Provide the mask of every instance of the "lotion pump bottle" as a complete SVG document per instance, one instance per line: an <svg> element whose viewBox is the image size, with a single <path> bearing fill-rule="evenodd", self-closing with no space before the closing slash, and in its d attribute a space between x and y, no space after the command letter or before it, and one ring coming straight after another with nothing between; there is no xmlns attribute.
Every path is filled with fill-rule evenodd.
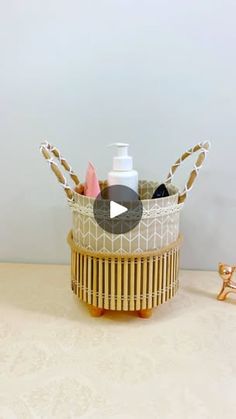
<svg viewBox="0 0 236 419"><path fill-rule="evenodd" d="M128 155L128 150L129 144L125 143L115 143L110 146L115 146L117 151L115 152L117 153L113 158L113 170L108 173L108 186L119 185L127 186L133 190L138 194L138 174L136 170L133 170L133 158Z"/></svg>

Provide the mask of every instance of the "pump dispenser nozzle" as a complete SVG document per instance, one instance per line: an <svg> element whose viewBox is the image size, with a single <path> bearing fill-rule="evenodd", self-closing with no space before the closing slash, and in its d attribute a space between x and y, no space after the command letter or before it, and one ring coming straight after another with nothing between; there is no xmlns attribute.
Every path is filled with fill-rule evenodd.
<svg viewBox="0 0 236 419"><path fill-rule="evenodd" d="M113 170L118 171L127 171L132 170L133 166L133 161L132 157L128 155L128 149L129 145L130 144L126 143L116 142L118 143L113 143L108 146L112 146L116 147L116 149L117 155L113 157Z"/></svg>
<svg viewBox="0 0 236 419"><path fill-rule="evenodd" d="M133 168L133 158L128 155L128 150L129 144L127 143L118 142L108 145L116 147L116 154L113 158L113 167L112 171L108 175L108 182L109 186L116 185L122 185L132 188L136 193L138 190L138 174Z"/></svg>

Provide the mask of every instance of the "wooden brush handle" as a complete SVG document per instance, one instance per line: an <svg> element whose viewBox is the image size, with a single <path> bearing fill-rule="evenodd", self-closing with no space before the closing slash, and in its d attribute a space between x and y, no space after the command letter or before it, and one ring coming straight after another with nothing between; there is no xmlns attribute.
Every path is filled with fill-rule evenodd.
<svg viewBox="0 0 236 419"><path fill-rule="evenodd" d="M190 191L196 179L201 168L206 157L206 155L210 148L210 143L208 142L202 142L187 150L172 166L170 170L165 183L168 184L172 182L174 174L183 161L189 157L193 154L199 152L199 154L196 162L193 169L190 174L187 182L185 186L183 191L179 194L179 203L183 203L186 200L188 192Z"/></svg>
<svg viewBox="0 0 236 419"><path fill-rule="evenodd" d="M74 193L73 189L70 187L65 176L64 176L59 168L58 164L54 161L54 158L56 158L64 169L64 170L68 172L75 185L77 185L80 183L79 179L75 173L74 172L72 168L68 163L61 155L60 151L55 147L51 145L47 142L43 142L40 147L40 151L43 156L48 162L52 171L53 171L59 182L62 186L64 189L68 199L71 200L73 199Z"/></svg>

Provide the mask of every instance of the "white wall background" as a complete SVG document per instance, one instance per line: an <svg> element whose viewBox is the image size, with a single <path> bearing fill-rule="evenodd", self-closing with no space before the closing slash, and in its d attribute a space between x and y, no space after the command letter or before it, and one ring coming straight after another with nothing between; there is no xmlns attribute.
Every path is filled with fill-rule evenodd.
<svg viewBox="0 0 236 419"><path fill-rule="evenodd" d="M236 2L228 0L169 1L153 0L45 0L37 1L1 0L0 29L0 164L1 194L0 217L0 261L19 262L68 263L69 251L65 238L70 226L70 213L63 193L38 150L39 143L45 138L59 147L82 178L89 158L93 161L101 178L105 176L111 165L112 151L106 148L107 143L122 140L129 140L136 167L142 178L162 179L173 161L188 147L201 140L211 139L212 151L182 214L182 228L185 238L182 256L182 267L214 270L219 260L236 263L236 166L235 162L236 140L236 76L236 27L235 22ZM177 179L178 184L183 185L187 172L186 166Z"/></svg>

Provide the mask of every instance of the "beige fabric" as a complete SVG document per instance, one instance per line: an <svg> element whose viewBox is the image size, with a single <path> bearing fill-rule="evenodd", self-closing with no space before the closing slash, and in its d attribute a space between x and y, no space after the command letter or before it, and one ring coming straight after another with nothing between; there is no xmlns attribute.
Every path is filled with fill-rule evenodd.
<svg viewBox="0 0 236 419"><path fill-rule="evenodd" d="M177 419L232 419L236 417L235 389L236 385L236 328L236 300L232 296L225 303L215 300L221 284L216 272L180 271L180 290L174 299L155 310L151 319L143 320L130 313L106 313L104 317L97 319L91 318L85 305L74 296L70 289L70 267L66 266L1 264L0 269L0 419Z"/></svg>
<svg viewBox="0 0 236 419"><path fill-rule="evenodd" d="M139 181L139 192L142 199L143 207L143 214L142 219L138 225L131 231L125 234L118 235L107 232L100 228L93 216L93 210L94 198L87 197L79 194L75 194L74 202L69 202L73 212L73 235L75 243L80 246L96 252L105 252L124 253L141 252L155 249L159 249L177 240L179 233L179 215L182 205L178 204L178 189L172 185L168 185L170 196L165 198L155 199L150 199L159 182Z"/></svg>

